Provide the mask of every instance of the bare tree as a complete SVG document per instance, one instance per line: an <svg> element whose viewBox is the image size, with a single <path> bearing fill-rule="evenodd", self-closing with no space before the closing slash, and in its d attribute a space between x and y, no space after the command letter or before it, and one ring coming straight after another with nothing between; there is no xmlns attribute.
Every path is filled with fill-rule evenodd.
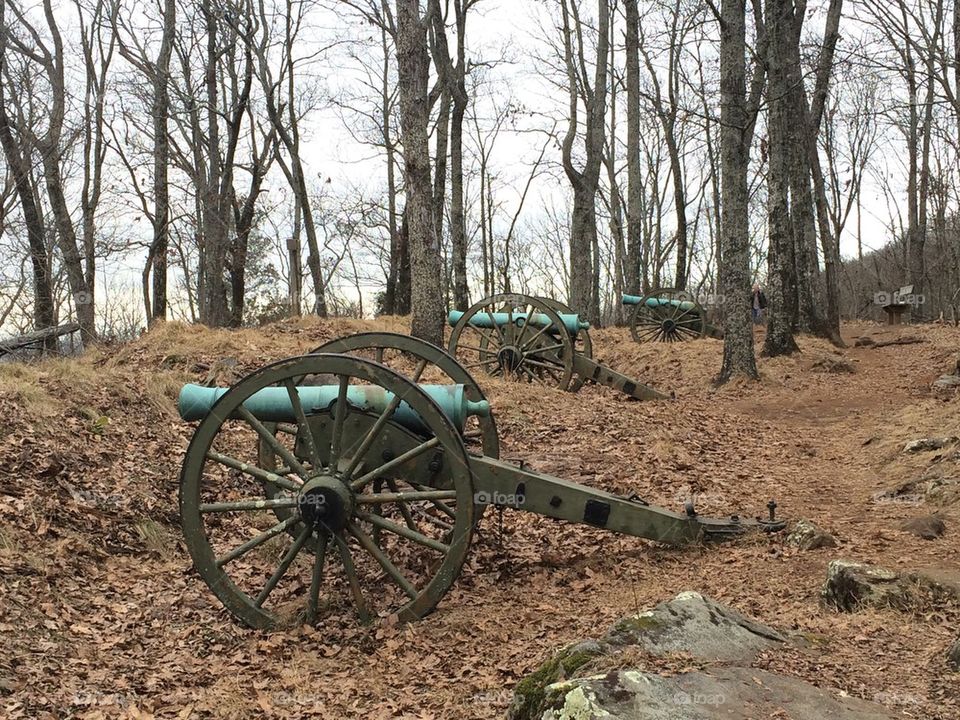
<svg viewBox="0 0 960 720"><path fill-rule="evenodd" d="M561 0L564 63L566 68L569 98L568 126L562 144L563 168L573 188L573 205L570 236L570 304L591 322L599 322L599 290L596 286L596 271L600 260L596 257L597 237L596 198L605 143L605 116L608 86L609 28L610 17L609 0L597 0L596 48L593 78L589 76L586 49L590 41L586 24L580 15L578 0ZM582 101L584 108L584 158L582 170L574 165L574 148L579 132L579 106Z"/></svg>

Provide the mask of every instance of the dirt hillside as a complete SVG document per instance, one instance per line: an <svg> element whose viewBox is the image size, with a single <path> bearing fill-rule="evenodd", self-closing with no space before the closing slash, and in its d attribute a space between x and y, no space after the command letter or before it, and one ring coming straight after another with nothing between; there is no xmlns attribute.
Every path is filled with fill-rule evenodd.
<svg viewBox="0 0 960 720"><path fill-rule="evenodd" d="M193 572L177 526L178 469L193 429L176 416L175 397L183 382L238 376L268 361L308 351L329 338L360 329L406 330L405 318L370 322L302 320L233 333L169 324L128 345L31 365L0 364L0 661L0 716L7 718L249 718L501 718L516 682L563 644L603 633L614 620L687 590L698 590L770 625L806 636L819 652L788 651L763 659L764 667L788 671L834 691L877 701L914 718L960 718L960 676L945 667L945 650L957 638L960 608L945 604L912 612L870 611L841 615L820 606L819 592L829 560L845 557L898 569L933 568L960 578L960 507L879 501L878 494L919 476L937 462L960 476L960 465L950 452L903 453L904 443L921 437L958 435L958 398L933 396L930 382L954 368L960 348L960 330L951 327L887 328L877 325L846 326L844 351L813 338L800 338L800 355L760 361L762 382L713 387L723 343L709 339L676 345L635 345L625 329L595 331L595 356L615 368L676 396L669 402L635 402L595 385L571 394L482 379L500 425L502 456L527 460L532 468L679 510L693 492L701 513L759 515L772 497L788 519L808 518L836 535L841 547L804 552L786 546L782 536L748 538L731 544L678 550L516 512L489 513L461 577L432 616L404 627L339 626L268 633L249 630L234 622ZM903 520L936 510L947 520L946 536L930 542L898 530ZM853 347L862 335L880 341L919 335L919 344Z"/></svg>

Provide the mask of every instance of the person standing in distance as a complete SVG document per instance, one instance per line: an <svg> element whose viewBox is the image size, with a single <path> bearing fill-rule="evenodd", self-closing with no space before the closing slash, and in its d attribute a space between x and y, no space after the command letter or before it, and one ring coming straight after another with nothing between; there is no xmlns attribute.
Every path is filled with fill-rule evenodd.
<svg viewBox="0 0 960 720"><path fill-rule="evenodd" d="M752 289L752 317L754 325L761 325L763 322L763 312L767 306L767 301L765 295L762 290L759 283L754 283Z"/></svg>

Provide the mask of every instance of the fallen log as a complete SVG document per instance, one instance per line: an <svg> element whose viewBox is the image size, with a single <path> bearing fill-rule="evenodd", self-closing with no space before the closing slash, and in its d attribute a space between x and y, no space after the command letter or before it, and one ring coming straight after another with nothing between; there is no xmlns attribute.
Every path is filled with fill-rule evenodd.
<svg viewBox="0 0 960 720"><path fill-rule="evenodd" d="M77 323L67 323L61 325L46 328L5 340L0 341L0 356L7 354L14 351L40 343L52 337L59 337L79 330L81 326Z"/></svg>
<svg viewBox="0 0 960 720"><path fill-rule="evenodd" d="M925 340L919 337L912 336L877 342L866 346L875 349L890 346L916 344L925 342Z"/></svg>

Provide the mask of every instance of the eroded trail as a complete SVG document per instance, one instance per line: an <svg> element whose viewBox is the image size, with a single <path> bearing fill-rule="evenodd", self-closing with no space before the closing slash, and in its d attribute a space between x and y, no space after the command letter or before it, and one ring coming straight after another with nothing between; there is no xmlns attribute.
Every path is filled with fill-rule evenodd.
<svg viewBox="0 0 960 720"><path fill-rule="evenodd" d="M820 606L819 592L829 560L845 557L895 568L960 568L960 532L954 507L943 508L948 534L932 542L898 531L903 519L937 510L927 505L876 502L875 494L917 476L936 463L935 453L904 454L903 443L919 437L957 434L957 401L932 398L929 382L955 362L960 332L952 328L923 328L924 344L836 351L819 341L802 337L800 356L760 361L763 382L714 389L710 382L719 365L721 344L713 339L673 346L636 346L624 330L599 331L595 354L610 365L678 396L667 403L633 403L604 388L588 387L576 395L491 381L488 385L506 457L526 460L533 468L617 492L632 492L676 510L693 494L700 513L760 514L774 497L783 516L810 519L836 535L841 547L801 553L778 537L752 537L728 545L673 550L579 526L571 526L516 512L488 513L460 579L430 618L406 627L362 627L346 614L339 623L269 635L238 627L193 574L176 529L177 471L190 430L173 416L171 400L180 382L205 378L218 357L235 356L244 371L362 325L305 321L254 331L219 333L173 327L100 357L20 371L0 366L0 411L12 419L0 437L0 630L0 714L6 717L232 717L493 718L504 714L514 684L561 645L604 633L614 620L687 590L698 590L782 630L805 636L811 648L763 656L760 666L791 672L833 690L871 699L917 718L956 718L960 683L946 668L942 656L959 631L957 607L931 607L916 615L873 610L843 616ZM846 327L846 340L862 335L894 336L879 326ZM850 364L853 373L824 371L838 361ZM679 657L665 664L679 670L691 664ZM652 668L666 661L640 657Z"/></svg>

